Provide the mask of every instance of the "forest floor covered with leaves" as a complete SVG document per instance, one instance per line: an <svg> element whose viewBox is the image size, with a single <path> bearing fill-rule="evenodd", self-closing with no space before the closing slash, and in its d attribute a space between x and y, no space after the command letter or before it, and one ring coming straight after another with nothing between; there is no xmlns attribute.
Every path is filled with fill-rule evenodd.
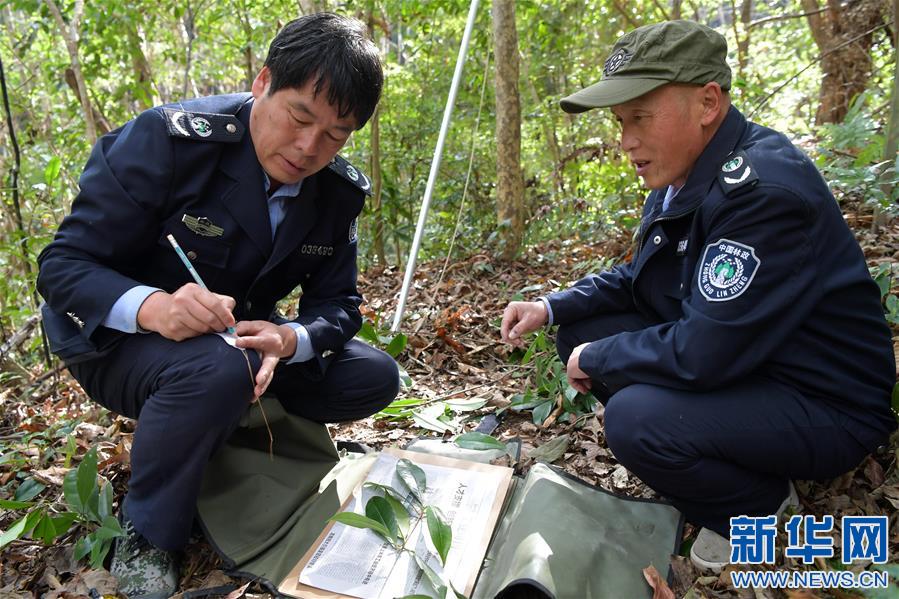
<svg viewBox="0 0 899 599"><path fill-rule="evenodd" d="M558 372L550 338L533 343L528 354L500 343L498 329L503 307L514 297L532 298L571 282L601 265L627 257L631 236L621 233L596 243L557 243L531 249L513 264L496 263L490 255L476 255L454 262L436 261L419 265L403 328L409 341L398 359L409 379L392 414L331 427L334 439L358 441L377 449L402 445L419 436L452 437L473 429L484 415L502 413L502 420L493 435L501 440L522 439L521 472L536 459L551 462L585 481L611 491L636 497L655 497L655 493L616 462L604 441L601 409L578 414L560 393L551 398ZM36 367L5 376L0 394L0 499L26 499L61 505L65 473L82 461L89 448L97 447L98 471L112 484L116 506L126 489L134 421L111 415L90 401L65 371ZM15 540L0 552L0 598L43 596L48 598L115 595L115 581L103 569L92 569L73 558L75 544L86 529L77 526L48 545L36 538ZM890 515L890 554L894 564L899 553L899 529L895 517L899 504L899 438L895 434L888 450L868 458L854 470L830 482L797 482L802 514L835 515L835 537L839 539L839 515ZM832 591L734 591L727 576L702 576L684 556L672 557L671 589L676 597L849 597L851 593ZM390 340L386 330L394 311L403 273L394 268L370 269L359 279L366 298L365 314L386 347ZM846 219L854 229L872 267L899 261L899 222L895 221L875 234L870 231L872 213L859 205L846 210ZM182 561L182 590L242 583L223 574L217 556L199 536L188 546ZM7 532L21 513L9 509L0 513L0 530ZM831 569L821 560L807 567L793 561L776 569ZM681 555L686 555L696 531L687 524ZM258 585L238 591L249 597L270 597Z"/></svg>

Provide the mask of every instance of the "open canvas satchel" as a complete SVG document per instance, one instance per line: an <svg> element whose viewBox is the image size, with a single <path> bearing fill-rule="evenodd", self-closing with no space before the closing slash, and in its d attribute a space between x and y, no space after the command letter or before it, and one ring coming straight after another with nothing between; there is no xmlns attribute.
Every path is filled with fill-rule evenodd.
<svg viewBox="0 0 899 599"><path fill-rule="evenodd" d="M652 590L645 581L641 569L653 564L664 578L669 572L669 556L680 545L682 516L674 507L661 502L620 497L592 486L553 467L538 462L525 477L513 477L513 487L501 515L472 594L473 599L500 597L617 598L652 597ZM324 426L287 413L275 399L265 398L265 410L274 440L273 455L269 455L269 439L260 411L255 405L226 445L214 457L207 468L198 505L199 518L210 542L222 556L229 574L259 580L273 591L292 581L291 573L354 488L363 481L377 454L339 453ZM494 457L488 453L461 450L453 445L431 440L414 443L407 449L439 452L442 444L449 455L483 461Z"/></svg>

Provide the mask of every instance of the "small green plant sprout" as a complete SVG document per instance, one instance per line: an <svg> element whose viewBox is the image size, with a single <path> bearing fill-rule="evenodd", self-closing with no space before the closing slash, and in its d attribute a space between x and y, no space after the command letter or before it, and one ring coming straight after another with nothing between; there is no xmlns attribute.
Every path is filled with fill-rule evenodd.
<svg viewBox="0 0 899 599"><path fill-rule="evenodd" d="M381 420L398 421L411 419L414 424L421 428L442 434L455 431L461 428L468 413L482 409L487 403L486 399L471 398L459 399L444 399L440 398L427 400L419 398L404 398L396 400L381 411L374 415L375 419Z"/></svg>
<svg viewBox="0 0 899 599"><path fill-rule="evenodd" d="M442 512L435 506L426 505L427 479L424 471L408 459L400 459L396 466L396 474L407 490L405 494L390 486L371 482L364 483L365 488L384 495L373 495L364 505L364 515L352 512L339 512L328 519L352 527L371 530L389 544L396 552L406 552L410 554L440 599L450 599L462 596L429 565L427 561L407 546L410 531L423 523L427 528L430 540L442 565L446 566L446 560L452 544L452 529ZM426 595L410 595L402 599L412 599Z"/></svg>
<svg viewBox="0 0 899 599"><path fill-rule="evenodd" d="M566 422L581 427L592 414L596 404L596 398L590 394L580 394L568 384L564 365L557 356L554 345L543 330L537 333L529 346L520 359L520 363L527 368L529 383L523 393L514 395L507 409L518 411L532 410L532 417L534 424L546 428L557 422ZM514 351L512 358L522 355Z"/></svg>
<svg viewBox="0 0 899 599"><path fill-rule="evenodd" d="M27 513L12 524L0 537L0 549L16 539L28 537L41 540L46 545L52 544L56 539L69 532L73 525L77 522L92 530L76 542L74 553L76 559L89 558L91 568L101 569L113 539L124 534L116 518L112 515L113 505L113 488L108 481L99 482L96 448L92 448L87 453L78 467L67 472L63 481L63 494L68 510L59 510L55 502L47 500L32 501L45 487L36 488L34 479L29 479L21 484L13 500L0 500L0 508L13 510L28 509Z"/></svg>

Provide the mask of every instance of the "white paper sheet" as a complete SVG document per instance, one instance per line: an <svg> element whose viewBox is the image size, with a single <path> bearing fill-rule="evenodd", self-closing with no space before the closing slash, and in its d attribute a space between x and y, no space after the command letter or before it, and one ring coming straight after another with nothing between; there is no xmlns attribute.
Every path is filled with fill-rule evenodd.
<svg viewBox="0 0 899 599"><path fill-rule="evenodd" d="M408 552L398 552L374 532L337 523L331 529L300 574L299 580L303 584L364 599L435 593ZM428 486L423 503L440 508L452 529L453 537L445 569L431 544L426 525L423 519L409 533L405 547L412 549L436 571L461 591L473 568L477 570L483 557L472 553L470 546L482 539L486 527L491 526L490 513L500 485L500 474L425 464L418 464L426 474ZM389 486L401 492L407 489L396 474L397 457L383 452L373 466L366 480ZM363 489L360 497L354 495L345 510L363 514L365 501L380 492Z"/></svg>

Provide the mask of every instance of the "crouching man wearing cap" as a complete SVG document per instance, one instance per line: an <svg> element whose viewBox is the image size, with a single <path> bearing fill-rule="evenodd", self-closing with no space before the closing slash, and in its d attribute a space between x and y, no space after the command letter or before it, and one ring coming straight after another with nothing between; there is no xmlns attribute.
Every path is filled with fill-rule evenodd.
<svg viewBox="0 0 899 599"><path fill-rule="evenodd" d="M608 445L621 463L682 510L689 521L703 526L691 554L696 564L715 569L730 561L729 518L740 515L761 516L777 513L795 498L790 479L828 479L852 469L897 427L889 406L896 373L890 334L863 255L828 188L811 161L782 134L747 121L729 101L731 74L726 62L726 40L716 32L694 22L674 21L638 28L619 39L604 66L603 80L562 100L562 110L573 113L608 106L621 126L621 146L649 190L633 260L608 271L584 278L566 290L529 302L510 302L504 313L501 332L504 341L522 345L521 335L547 324L558 324L557 347L571 385L581 392L591 391L605 404L604 421Z"/></svg>

